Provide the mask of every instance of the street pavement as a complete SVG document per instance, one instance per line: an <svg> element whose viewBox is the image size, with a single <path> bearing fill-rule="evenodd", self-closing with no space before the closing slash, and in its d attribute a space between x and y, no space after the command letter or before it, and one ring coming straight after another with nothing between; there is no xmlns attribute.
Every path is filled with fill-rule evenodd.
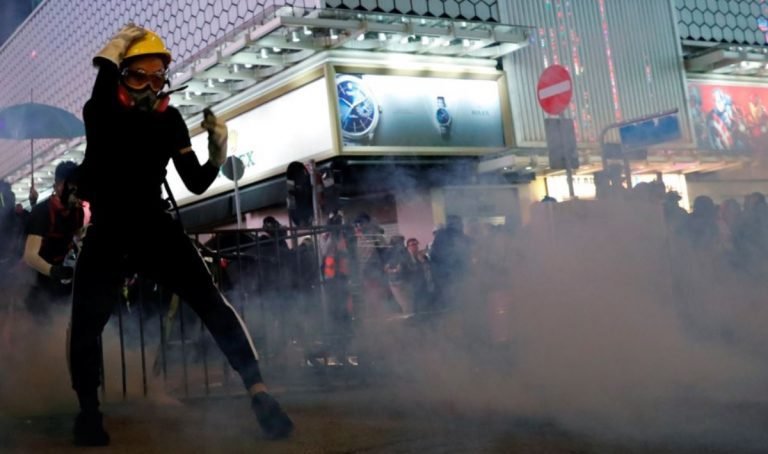
<svg viewBox="0 0 768 454"><path fill-rule="evenodd" d="M107 427L113 439L110 448L89 448L86 452L135 453L243 453L247 452L292 453L566 453L731 453L740 451L726 447L709 447L697 440L654 442L638 440L617 440L610 437L573 433L546 421L524 419L500 412L463 411L449 401L433 402L413 398L401 389L366 386L357 388L296 391L277 393L297 425L295 435L286 441L263 440L245 395L187 399L182 402L168 399L161 402L139 398L104 405ZM0 451L10 453L57 453L84 452L70 444L71 414L63 410L54 414L31 416L0 417Z"/></svg>

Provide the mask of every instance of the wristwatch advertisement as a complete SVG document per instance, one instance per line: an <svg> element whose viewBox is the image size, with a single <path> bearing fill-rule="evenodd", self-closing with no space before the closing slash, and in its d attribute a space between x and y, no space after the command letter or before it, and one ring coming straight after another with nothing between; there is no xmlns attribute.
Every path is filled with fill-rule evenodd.
<svg viewBox="0 0 768 454"><path fill-rule="evenodd" d="M379 74L338 73L335 79L338 113L338 125L343 147L347 147L350 151L361 151L367 147L403 148L409 151L418 148L489 148L500 149L505 147L504 127L501 112L501 95L498 81L486 79L459 79Z"/></svg>
<svg viewBox="0 0 768 454"><path fill-rule="evenodd" d="M358 144L371 144L380 120L381 109L371 91L360 77L346 74L337 76L336 82L341 130L345 143Z"/></svg>

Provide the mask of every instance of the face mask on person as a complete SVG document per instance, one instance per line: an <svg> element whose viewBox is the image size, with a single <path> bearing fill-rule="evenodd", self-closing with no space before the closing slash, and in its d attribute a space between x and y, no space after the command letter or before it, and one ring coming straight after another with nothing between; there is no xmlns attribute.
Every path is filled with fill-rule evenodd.
<svg viewBox="0 0 768 454"><path fill-rule="evenodd" d="M133 106L138 110L145 112L150 112L155 110L158 102L158 94L152 88L148 87L138 90L127 87L127 90L133 101Z"/></svg>
<svg viewBox="0 0 768 454"><path fill-rule="evenodd" d="M167 106L169 100L168 93L161 94L161 90L169 84L165 70L160 70L153 72L148 72L140 68L125 68L121 74L121 83L118 92L118 98L123 105L145 112L158 111L164 111ZM158 60L158 65L161 65Z"/></svg>

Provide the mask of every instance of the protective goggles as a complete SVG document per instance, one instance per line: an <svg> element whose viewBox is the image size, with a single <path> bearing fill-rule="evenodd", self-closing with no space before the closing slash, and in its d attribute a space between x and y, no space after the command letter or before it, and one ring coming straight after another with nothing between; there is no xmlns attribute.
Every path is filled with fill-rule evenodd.
<svg viewBox="0 0 768 454"><path fill-rule="evenodd" d="M149 85L153 91L160 92L166 84L170 85L167 76L166 72L147 73L140 69L137 70L125 68L122 73L122 79L125 85L132 89L139 90Z"/></svg>

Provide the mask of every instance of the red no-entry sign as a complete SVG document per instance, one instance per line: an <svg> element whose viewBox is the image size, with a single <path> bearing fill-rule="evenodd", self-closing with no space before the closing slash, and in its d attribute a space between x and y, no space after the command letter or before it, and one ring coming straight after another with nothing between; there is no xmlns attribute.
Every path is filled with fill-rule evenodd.
<svg viewBox="0 0 768 454"><path fill-rule="evenodd" d="M569 72L565 67L558 65L552 65L545 69L539 79L537 86L537 98L542 109L546 112L552 115L558 115L565 110L571 101L573 92L572 81Z"/></svg>

